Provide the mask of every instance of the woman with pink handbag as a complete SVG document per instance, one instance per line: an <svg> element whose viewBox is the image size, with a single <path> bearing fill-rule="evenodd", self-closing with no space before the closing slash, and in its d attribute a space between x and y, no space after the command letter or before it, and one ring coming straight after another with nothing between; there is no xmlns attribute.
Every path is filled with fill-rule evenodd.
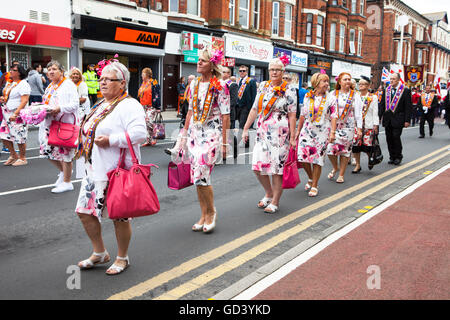
<svg viewBox="0 0 450 320"><path fill-rule="evenodd" d="M39 130L40 156L49 160L59 171L58 179L55 183L55 187L50 191L53 193L60 193L73 190L74 188L71 182L72 166L72 161L75 154L76 148L53 145L49 143L49 138L52 132L52 124L54 128L56 123L72 124L76 125L78 121L78 115L79 99L77 89L74 83L70 80L64 77L64 70L61 64L57 61L53 60L47 64L48 76L51 82L45 91L43 98L43 103L48 106L49 112L46 118L40 125Z"/></svg>
<svg viewBox="0 0 450 320"><path fill-rule="evenodd" d="M221 155L226 155L227 139L226 134L230 124L230 95L226 84L221 79L221 73L220 66L223 55L222 50L217 50L213 53L208 49L201 52L197 66L197 72L202 75L190 83L191 96L188 113L186 117L185 126L181 131L182 148L188 150L191 176L191 181L196 187L201 210L201 217L192 227L192 231L202 231L206 233L212 232L216 225L217 212L214 203L213 191L211 183L211 172L217 160Z"/></svg>
<svg viewBox="0 0 450 320"><path fill-rule="evenodd" d="M115 59L98 63L105 67L99 72L100 91L105 99L99 101L80 126L80 142L77 157L85 160L86 175L83 179L76 207L76 211L93 246L93 253L89 258L79 262L78 266L82 269L89 269L98 264L103 264L110 261L110 256L105 248L101 234L101 219L106 212L108 184L108 173L116 169L119 162L121 168L128 170L140 160L140 150L139 145L146 140L146 128L144 111L139 102L128 95L127 90L130 74L125 66ZM128 250L131 237L131 226L128 218L113 220L117 239L118 253L114 264L105 271L109 275L121 274L129 265ZM121 149L126 149L124 160L121 156ZM132 145L134 153L129 152Z"/></svg>
<svg viewBox="0 0 450 320"><path fill-rule="evenodd" d="M281 58L272 59L269 63L269 70L270 80L262 82L259 87L253 106L250 112L243 130L243 136L244 142L248 142L248 131L250 127L256 119L258 124L256 140L253 150L252 168L258 180L264 188L265 194L263 198L258 202L257 207L263 209L267 213L276 213L279 209L279 202L283 188L283 174L285 163L288 157L290 147L295 147L295 140L296 104L297 96L295 88L290 86L287 82L282 79L285 66L289 61L288 57L284 56ZM269 177L272 176L272 183Z"/></svg>

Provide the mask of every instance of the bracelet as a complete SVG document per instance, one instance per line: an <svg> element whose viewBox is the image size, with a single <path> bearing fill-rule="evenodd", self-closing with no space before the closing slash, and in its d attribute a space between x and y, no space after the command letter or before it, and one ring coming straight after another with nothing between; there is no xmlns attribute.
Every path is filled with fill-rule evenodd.
<svg viewBox="0 0 450 320"><path fill-rule="evenodd" d="M231 144L222 144L222 146L229 146Z"/></svg>
<svg viewBox="0 0 450 320"><path fill-rule="evenodd" d="M334 134L336 132L337 131L332 131L330 132Z"/></svg>

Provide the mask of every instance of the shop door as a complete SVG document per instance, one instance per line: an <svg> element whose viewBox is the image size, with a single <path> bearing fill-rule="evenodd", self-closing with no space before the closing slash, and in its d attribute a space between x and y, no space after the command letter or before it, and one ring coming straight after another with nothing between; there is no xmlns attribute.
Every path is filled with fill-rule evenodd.
<svg viewBox="0 0 450 320"><path fill-rule="evenodd" d="M163 82L164 80L163 91L164 103L163 110L177 110L178 103L178 99L177 84L179 80L179 71L177 65L169 65L165 64L164 67L164 73Z"/></svg>

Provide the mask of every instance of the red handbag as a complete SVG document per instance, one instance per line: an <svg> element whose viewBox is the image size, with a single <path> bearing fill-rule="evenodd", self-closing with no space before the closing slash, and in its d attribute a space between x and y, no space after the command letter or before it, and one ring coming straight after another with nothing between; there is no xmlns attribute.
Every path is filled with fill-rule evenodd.
<svg viewBox="0 0 450 320"><path fill-rule="evenodd" d="M78 146L77 142L80 128L75 124L76 120L75 115L73 115L74 119L73 124L69 123L65 123L61 122L61 120L65 114L61 116L60 121L53 120L50 126L48 142L49 145L62 147L69 148L75 148Z"/></svg>
<svg viewBox="0 0 450 320"><path fill-rule="evenodd" d="M107 174L109 182L107 191L106 204L110 220L111 219L133 218L155 214L160 211L160 204L154 187L150 180L151 171L151 167L159 167L153 164L144 165L139 163L127 132L125 132L129 149L131 154L133 163L132 167L128 170L124 168L126 149L121 149L120 159L117 168L110 171Z"/></svg>
<svg viewBox="0 0 450 320"><path fill-rule="evenodd" d="M296 187L300 182L300 181L297 164L297 153L296 149L291 147L286 161L284 165L283 171L283 175L282 188L285 189L292 189Z"/></svg>

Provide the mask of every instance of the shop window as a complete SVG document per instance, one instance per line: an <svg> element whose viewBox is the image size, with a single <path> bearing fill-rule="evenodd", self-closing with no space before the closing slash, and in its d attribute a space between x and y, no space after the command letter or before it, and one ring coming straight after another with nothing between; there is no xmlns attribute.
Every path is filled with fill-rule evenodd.
<svg viewBox="0 0 450 320"><path fill-rule="evenodd" d="M229 5L229 23L230 25L234 25L235 23L235 0L230 0Z"/></svg>
<svg viewBox="0 0 450 320"><path fill-rule="evenodd" d="M252 27L257 30L258 28L259 30L259 21L260 1L258 0L253 0L253 16Z"/></svg>
<svg viewBox="0 0 450 320"><path fill-rule="evenodd" d="M330 28L330 41L329 50L331 51L335 51L336 37L336 23L331 23Z"/></svg>
<svg viewBox="0 0 450 320"><path fill-rule="evenodd" d="M249 0L240 0L239 3L239 24L244 28L248 29L249 27Z"/></svg>
<svg viewBox="0 0 450 320"><path fill-rule="evenodd" d="M323 28L324 19L323 17L319 15L318 18L317 22L316 37L316 45L318 46L322 46Z"/></svg>
<svg viewBox="0 0 450 320"><path fill-rule="evenodd" d="M170 0L169 3L169 12L177 12L178 14L179 10L179 5L178 0Z"/></svg>
<svg viewBox="0 0 450 320"><path fill-rule="evenodd" d="M312 31L313 15L311 14L307 14L307 20L306 37L306 44L311 44L312 42Z"/></svg>
<svg viewBox="0 0 450 320"><path fill-rule="evenodd" d="M292 21L292 5L288 4L286 4L285 7L285 27L284 34L285 38L291 39Z"/></svg>
<svg viewBox="0 0 450 320"><path fill-rule="evenodd" d="M278 36L279 34L279 2L273 2L272 15L272 35L274 35Z"/></svg>

